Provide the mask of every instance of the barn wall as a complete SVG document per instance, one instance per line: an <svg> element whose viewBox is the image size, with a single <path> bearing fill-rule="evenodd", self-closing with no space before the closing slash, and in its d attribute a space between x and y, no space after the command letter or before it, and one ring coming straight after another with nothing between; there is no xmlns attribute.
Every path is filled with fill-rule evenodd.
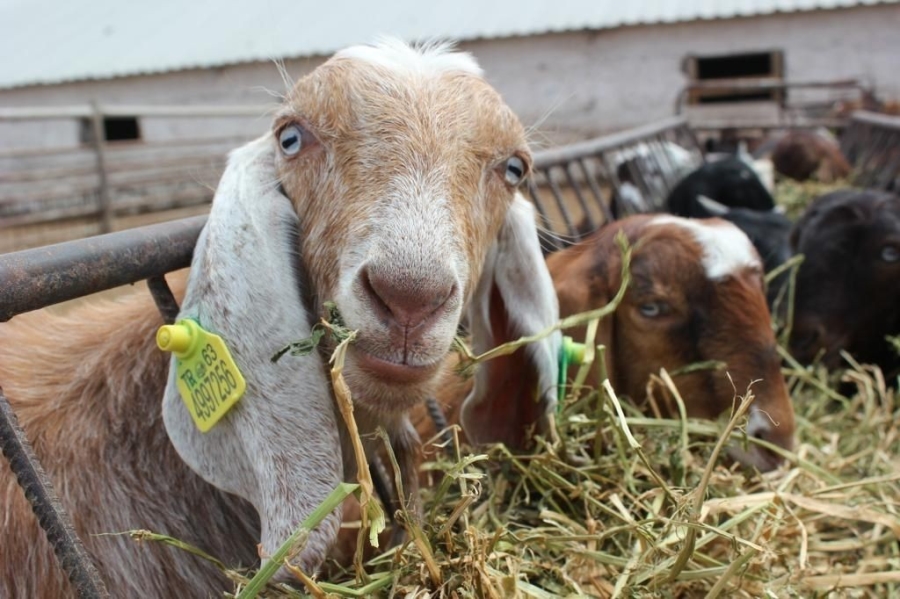
<svg viewBox="0 0 900 599"><path fill-rule="evenodd" d="M686 83L680 64L687 53L707 54L780 49L784 51L787 80L858 78L876 85L881 96L900 98L900 70L897 65L900 6L882 6L669 25L630 27L607 31L566 33L464 43L462 48L475 54L488 76L527 125L536 125L535 143L548 145L632 126L672 115L677 92ZM222 68L0 91L0 106L36 106L82 104L94 99L108 104L273 104L274 98L264 90L284 91L284 85L274 65L257 63ZM264 131L269 119L264 114L255 119L142 119L142 138L151 141L236 134L249 136ZM70 121L46 121L39 123L0 123L0 148L78 146L78 125ZM291 77L299 77L321 63L321 58L286 61Z"/></svg>

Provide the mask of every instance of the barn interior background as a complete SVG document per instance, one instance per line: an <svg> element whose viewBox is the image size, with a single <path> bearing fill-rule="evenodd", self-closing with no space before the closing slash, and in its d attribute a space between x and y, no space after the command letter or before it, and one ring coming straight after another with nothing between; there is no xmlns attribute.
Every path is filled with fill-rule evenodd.
<svg viewBox="0 0 900 599"><path fill-rule="evenodd" d="M367 2L341 1L324 10L302 10L302 3L270 0L248 10L241 2L183 4L176 0L155 1L152 13L138 5L91 2L74 4L0 0L0 55L4 56L0 76L0 251L11 251L206 212L227 151L266 130L271 112L287 84L319 65L332 51L386 32L409 40L452 39L477 57L489 80L532 130L535 148L549 148L682 115L703 143L708 137L732 139L781 126L829 125L839 133L852 109L900 98L900 71L896 67L900 10L895 1L724 0L715 2L648 2L482 3L467 1L436 5L425 12L408 0L373 9ZM214 34L197 36L197 27Z"/></svg>

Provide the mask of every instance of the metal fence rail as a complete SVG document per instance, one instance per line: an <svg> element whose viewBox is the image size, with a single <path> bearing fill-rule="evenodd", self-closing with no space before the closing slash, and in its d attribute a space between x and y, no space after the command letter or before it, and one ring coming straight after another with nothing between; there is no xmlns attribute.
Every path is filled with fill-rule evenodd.
<svg viewBox="0 0 900 599"><path fill-rule="evenodd" d="M900 192L900 117L860 111L853 114L842 138L841 148L846 157L855 168L855 183L863 187L882 189L887 191Z"/></svg>
<svg viewBox="0 0 900 599"><path fill-rule="evenodd" d="M546 251L552 251L579 240L606 222L627 214L662 209L668 194L684 173L702 163L703 156L685 118L677 117L622 132L535 153L534 176L528 180L528 193L536 207L544 230L544 246Z"/></svg>

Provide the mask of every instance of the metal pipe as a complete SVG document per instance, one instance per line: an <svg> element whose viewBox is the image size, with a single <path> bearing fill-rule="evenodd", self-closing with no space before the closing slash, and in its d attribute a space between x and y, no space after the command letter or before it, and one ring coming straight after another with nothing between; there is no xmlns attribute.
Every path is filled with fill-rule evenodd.
<svg viewBox="0 0 900 599"><path fill-rule="evenodd" d="M95 150L96 162L96 169L98 180L98 208L101 218L101 233L108 233L112 231L113 220L111 198L108 179L106 169L104 116L96 102L92 102L93 113L91 117L92 131L92 144Z"/></svg>
<svg viewBox="0 0 900 599"><path fill-rule="evenodd" d="M194 246L207 217L200 216L28 250L0 255L0 322L7 321L15 315L118 286L133 283L154 276L189 266Z"/></svg>
<svg viewBox="0 0 900 599"><path fill-rule="evenodd" d="M856 111L851 116L851 121L861 123L874 125L886 128L900 130L900 116L893 116L865 111Z"/></svg>
<svg viewBox="0 0 900 599"><path fill-rule="evenodd" d="M52 485L36 456L5 395L0 388L0 447L20 485L52 547L61 567L66 573L78 596L83 599L104 598L109 596L104 584L92 561L74 530L68 515L61 505Z"/></svg>

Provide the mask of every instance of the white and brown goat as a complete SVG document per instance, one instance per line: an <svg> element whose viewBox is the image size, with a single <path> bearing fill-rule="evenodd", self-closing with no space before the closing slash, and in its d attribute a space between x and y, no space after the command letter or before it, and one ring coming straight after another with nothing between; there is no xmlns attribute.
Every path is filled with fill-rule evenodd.
<svg viewBox="0 0 900 599"><path fill-rule="evenodd" d="M272 552L353 467L342 464L345 432L335 412L323 354L270 360L279 347L309 335L327 300L334 301L347 326L360 332L348 355L345 372L363 434L384 425L403 463L409 489L414 490L413 455L418 441L406 411L436 390L459 321L466 313L476 352L545 327L557 319L557 302L538 246L533 210L515 191L532 162L523 128L468 55L435 46L416 50L394 41L344 50L296 84L267 135L232 153L196 249L183 297L182 314L225 338L248 383L244 397L208 434L197 431L174 385L174 370L152 341L161 320L148 297L137 295L113 304L87 304L67 316L23 315L0 327L0 382L114 597L206 597L230 586L218 570L185 552L101 534L145 527L197 545L232 566L250 566ZM482 365L461 417L470 439L518 444L555 404L557 335L506 358ZM63 597L72 593L8 468L0 466L0 597ZM339 509L314 530L294 562L308 572L319 567L341 524ZM540 394L501 384L528 371Z"/></svg>
<svg viewBox="0 0 900 599"><path fill-rule="evenodd" d="M783 375L765 295L762 262L747 236L732 223L718 219L688 219L665 215L638 215L609 224L581 243L551 255L547 261L559 299L561 317L601 307L611 300L621 285L621 254L615 237L622 232L633 246L630 286L615 313L601 322L597 340L608 347L605 361L614 390L647 408L649 377L664 368L673 373L698 362L717 361L725 364L723 369L688 371L674 377L689 417L714 418L736 407L736 397L751 388L756 398L751 407L747 433L786 449L792 449L795 428L793 408ZM731 453L740 461L763 470L771 470L783 460L774 453L754 445L747 451L734 448ZM657 396L659 413L670 418L678 415L674 401L662 388ZM584 328L572 332L575 339L584 338ZM590 377L588 383L595 386L599 382Z"/></svg>

